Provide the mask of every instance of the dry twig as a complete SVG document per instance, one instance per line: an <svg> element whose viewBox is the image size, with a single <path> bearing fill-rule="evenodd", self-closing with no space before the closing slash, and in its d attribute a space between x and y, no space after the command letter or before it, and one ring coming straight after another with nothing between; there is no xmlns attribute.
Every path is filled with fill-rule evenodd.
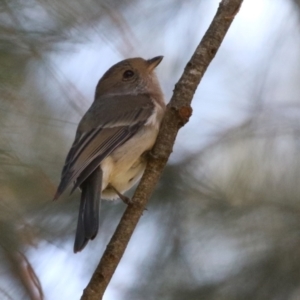
<svg viewBox="0 0 300 300"><path fill-rule="evenodd" d="M153 151L153 155L149 160L146 170L136 190L132 200L133 204L128 206L97 267L80 300L98 300L102 298L106 288L112 277L120 261L132 234L160 177L170 155L179 129L188 121L192 113L192 109L190 105L194 94L207 68L217 52L230 26L242 3L242 0L223 0L220 4L217 12L211 24L187 65L180 79L175 87L173 95L169 104L155 145Z"/></svg>

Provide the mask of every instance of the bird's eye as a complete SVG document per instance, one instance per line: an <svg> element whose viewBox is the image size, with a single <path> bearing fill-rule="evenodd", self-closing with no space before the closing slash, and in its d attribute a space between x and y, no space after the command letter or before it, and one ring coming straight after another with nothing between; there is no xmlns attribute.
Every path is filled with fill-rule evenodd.
<svg viewBox="0 0 300 300"><path fill-rule="evenodd" d="M134 73L132 70L127 70L123 73L123 77L124 79L128 79L132 77L133 77Z"/></svg>

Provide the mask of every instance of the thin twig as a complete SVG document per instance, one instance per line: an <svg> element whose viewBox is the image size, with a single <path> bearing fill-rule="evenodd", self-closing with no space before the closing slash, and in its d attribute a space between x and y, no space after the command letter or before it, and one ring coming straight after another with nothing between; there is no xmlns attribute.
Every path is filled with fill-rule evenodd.
<svg viewBox="0 0 300 300"><path fill-rule="evenodd" d="M167 109L153 152L141 181L136 190L132 200L133 204L128 206L97 267L89 283L83 293L81 300L97 300L102 299L104 293L122 257L131 236L158 181L170 155L179 129L188 121L192 113L191 102L198 85L210 63L216 54L235 16L239 10L243 0L223 0L220 4L217 12L211 24L186 67L180 79L176 85L173 95Z"/></svg>

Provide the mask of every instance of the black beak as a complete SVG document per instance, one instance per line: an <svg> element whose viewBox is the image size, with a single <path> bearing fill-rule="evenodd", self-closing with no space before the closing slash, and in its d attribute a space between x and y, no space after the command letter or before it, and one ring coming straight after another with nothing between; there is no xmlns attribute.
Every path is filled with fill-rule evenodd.
<svg viewBox="0 0 300 300"><path fill-rule="evenodd" d="M158 56L151 59L148 59L147 61L149 65L149 68L151 71L158 66L161 61L162 61L163 57L164 56Z"/></svg>

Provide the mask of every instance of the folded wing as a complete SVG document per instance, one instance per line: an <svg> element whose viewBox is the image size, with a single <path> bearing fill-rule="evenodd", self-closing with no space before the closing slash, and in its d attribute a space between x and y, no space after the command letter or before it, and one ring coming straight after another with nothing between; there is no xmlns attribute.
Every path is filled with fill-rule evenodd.
<svg viewBox="0 0 300 300"><path fill-rule="evenodd" d="M65 164L62 173L62 178L54 199L57 199L72 182L75 182L72 192L84 182L88 177L108 155L138 132L144 125L153 112L154 106L149 96L145 94L136 96L128 95L107 97L103 99L96 100L87 112L80 123L77 132L75 140L67 156Z"/></svg>

